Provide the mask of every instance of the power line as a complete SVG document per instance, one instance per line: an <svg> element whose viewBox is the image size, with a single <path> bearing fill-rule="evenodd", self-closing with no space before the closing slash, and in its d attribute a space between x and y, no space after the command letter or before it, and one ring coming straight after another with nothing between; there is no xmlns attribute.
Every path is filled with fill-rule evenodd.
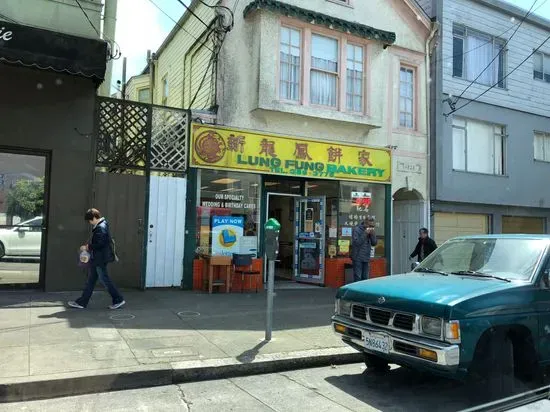
<svg viewBox="0 0 550 412"><path fill-rule="evenodd" d="M175 0L177 1L183 6L184 6L187 11L188 11L204 25L208 28L209 26L195 13L181 0Z"/></svg>
<svg viewBox="0 0 550 412"><path fill-rule="evenodd" d="M538 0L535 0L531 7L525 15L517 26L515 30L498 52L482 71L478 74L476 78L470 82L470 83L460 94L455 100L455 104L464 94L485 72L488 68L492 66L496 59L500 57L508 44L531 13Z"/></svg>
<svg viewBox="0 0 550 412"><path fill-rule="evenodd" d="M472 52L487 45L487 44L492 43L493 39L490 40L483 43L478 46L474 47L463 52L444 57L435 61L439 62L448 60L463 56ZM507 30L493 37L499 38L502 37L511 30L518 26L522 24L522 22L518 23L518 24L510 26ZM529 14L532 14L537 11L550 0L544 0L541 4L537 6L538 7Z"/></svg>
<svg viewBox="0 0 550 412"><path fill-rule="evenodd" d="M177 21L173 18L152 0L148 1L153 4L157 9L172 21L183 31L193 38L194 40L199 41L199 39L192 34L187 30ZM205 47L210 51L213 52L213 50L205 44L207 42L205 41L205 42L200 44Z"/></svg>
<svg viewBox="0 0 550 412"><path fill-rule="evenodd" d="M499 84L522 66L526 62L546 44L550 39L549 35L543 42L518 65L511 71L499 81L491 86L486 90L474 98L475 99L470 100L459 107L446 114L443 115L447 117L458 111L473 102L477 100Z"/></svg>
<svg viewBox="0 0 550 412"><path fill-rule="evenodd" d="M82 6L79 0L75 0L77 4L87 20L98 36L99 37L101 38L101 35L99 31L95 26L86 12Z"/></svg>

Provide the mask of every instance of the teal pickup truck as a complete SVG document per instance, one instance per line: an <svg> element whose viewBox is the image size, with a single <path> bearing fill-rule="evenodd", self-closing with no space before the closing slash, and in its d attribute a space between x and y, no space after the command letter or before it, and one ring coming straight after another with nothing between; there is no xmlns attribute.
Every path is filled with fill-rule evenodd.
<svg viewBox="0 0 550 412"><path fill-rule="evenodd" d="M446 242L420 264L410 273L373 279L346 285L338 290L332 327L345 343L364 353L367 368L380 372L388 370L388 364L393 363L460 380L471 380L491 397L503 396L531 382L540 382L550 361L550 236L538 235L485 235L454 238Z"/></svg>

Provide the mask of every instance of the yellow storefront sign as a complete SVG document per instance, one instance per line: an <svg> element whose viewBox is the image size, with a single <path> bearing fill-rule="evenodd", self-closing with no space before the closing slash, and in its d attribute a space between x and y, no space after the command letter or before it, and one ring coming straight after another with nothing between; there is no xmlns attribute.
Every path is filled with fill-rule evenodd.
<svg viewBox="0 0 550 412"><path fill-rule="evenodd" d="M191 143L191 167L208 168L314 178L366 181L391 183L391 154L390 150L351 145L334 142L323 142L259 133L248 132L216 126L193 124Z"/></svg>

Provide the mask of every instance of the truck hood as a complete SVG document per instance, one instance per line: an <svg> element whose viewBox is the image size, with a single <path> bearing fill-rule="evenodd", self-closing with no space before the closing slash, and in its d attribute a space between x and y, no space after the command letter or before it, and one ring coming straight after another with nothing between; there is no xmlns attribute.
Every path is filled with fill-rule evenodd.
<svg viewBox="0 0 550 412"><path fill-rule="evenodd" d="M450 275L446 276L436 274L412 272L408 274L387 276L349 284L339 289L336 297L343 299L370 305L406 312L441 317L445 317L450 307L471 298L501 290L517 287L513 282L509 283L493 279L484 279Z"/></svg>

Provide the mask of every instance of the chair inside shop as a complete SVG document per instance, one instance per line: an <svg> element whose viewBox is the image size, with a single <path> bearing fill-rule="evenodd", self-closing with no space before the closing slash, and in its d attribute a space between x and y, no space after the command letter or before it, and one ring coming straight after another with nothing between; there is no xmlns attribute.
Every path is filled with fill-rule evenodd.
<svg viewBox="0 0 550 412"><path fill-rule="evenodd" d="M249 277L249 289L251 289L253 278L262 272L252 269L254 254L233 254L233 259L234 273L241 276L241 294L244 290L244 281L245 277ZM258 282L255 282L256 287L255 289L257 294L258 291Z"/></svg>

